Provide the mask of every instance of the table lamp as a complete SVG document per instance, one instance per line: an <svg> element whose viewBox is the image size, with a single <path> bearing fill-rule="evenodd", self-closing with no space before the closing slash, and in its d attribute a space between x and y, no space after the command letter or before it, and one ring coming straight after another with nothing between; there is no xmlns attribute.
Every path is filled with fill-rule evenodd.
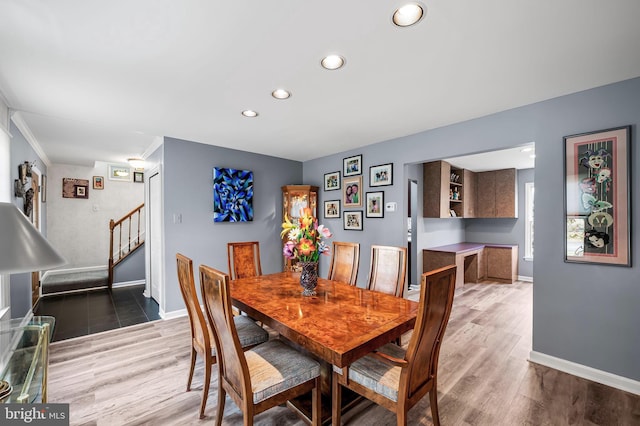
<svg viewBox="0 0 640 426"><path fill-rule="evenodd" d="M65 260L49 243L27 218L14 204L4 202L0 204L0 274L8 274L30 272L57 267L66 264ZM12 389L9 383L0 380L0 400L10 395Z"/></svg>

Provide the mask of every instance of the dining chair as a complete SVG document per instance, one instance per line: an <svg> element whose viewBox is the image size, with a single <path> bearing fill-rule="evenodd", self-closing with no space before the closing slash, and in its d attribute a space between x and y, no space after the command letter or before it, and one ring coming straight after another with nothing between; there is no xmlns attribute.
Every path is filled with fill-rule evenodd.
<svg viewBox="0 0 640 426"><path fill-rule="evenodd" d="M372 245L371 250L371 254L370 269L367 289L377 291L401 297L403 297L407 265L407 251L406 247Z"/></svg>
<svg viewBox="0 0 640 426"><path fill-rule="evenodd" d="M228 260L228 265L229 275L232 280L240 278L252 277L262 275L260 257L259 242L255 241L250 242L231 242L227 244Z"/></svg>
<svg viewBox="0 0 640 426"><path fill-rule="evenodd" d="M203 385L203 394L199 414L200 418L203 418L207 400L211 375L211 366L216 363L217 353L212 331L206 321L199 303L194 280L193 261L189 258L180 253L176 254L178 276L180 288L188 314L191 332L191 362L186 391L190 391L196 360L198 354L204 358L205 375ZM249 348L267 341L269 337L268 332L254 323L250 318L243 316L238 316L235 320L240 338L240 343L243 348Z"/></svg>
<svg viewBox="0 0 640 426"><path fill-rule="evenodd" d="M414 330L406 350L393 343L386 344L370 354L341 369L334 365L333 372L332 397L332 421L334 426L340 424L341 387L345 387L397 414L397 425L407 425L407 412L429 393L433 425L440 425L437 402L437 373L439 353L443 337L451 312L455 287L456 265L451 265L422 274L419 308Z"/></svg>
<svg viewBox="0 0 640 426"><path fill-rule="evenodd" d="M219 376L218 385L218 401L216 424L221 426L227 392L242 412L245 425L253 425L254 416L273 407L280 405L293 398L312 392L312 425L320 425L321 402L320 381L320 366L318 362L301 354L281 341L274 339L243 352L241 348L232 310L228 275L207 266L200 265L200 282L207 316L214 329L213 335L220 353L218 365Z"/></svg>
<svg viewBox="0 0 640 426"><path fill-rule="evenodd" d="M359 252L360 247L359 243L339 242L333 242L332 247L332 257L329 269L328 279L347 283L351 285L356 285L359 263Z"/></svg>

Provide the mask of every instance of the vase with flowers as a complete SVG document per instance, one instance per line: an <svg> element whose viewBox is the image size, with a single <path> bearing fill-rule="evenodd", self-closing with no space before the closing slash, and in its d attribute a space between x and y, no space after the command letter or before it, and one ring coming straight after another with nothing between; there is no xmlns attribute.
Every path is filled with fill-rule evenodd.
<svg viewBox="0 0 640 426"><path fill-rule="evenodd" d="M323 239L332 237L330 230L323 225L319 225L317 218L314 217L310 208L303 208L297 222L291 222L286 215L282 227L281 237L287 236L288 241L284 244L283 253L286 258L297 261L301 269L300 282L304 290L302 293L305 296L312 296L316 294L315 289L317 285L318 271L318 263L320 255L329 255L330 249Z"/></svg>

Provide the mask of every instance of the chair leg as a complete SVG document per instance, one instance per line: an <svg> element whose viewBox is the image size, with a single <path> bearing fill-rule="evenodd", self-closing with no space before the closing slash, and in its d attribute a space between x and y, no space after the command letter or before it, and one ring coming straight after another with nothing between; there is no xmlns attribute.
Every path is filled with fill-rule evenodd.
<svg viewBox="0 0 640 426"><path fill-rule="evenodd" d="M203 391L199 417L201 419L205 417L204 413L208 396L210 384L211 376L212 365L212 361L210 356L205 356L205 375L203 385Z"/></svg>
<svg viewBox="0 0 640 426"><path fill-rule="evenodd" d="M220 426L222 423L224 412L226 393L221 383L218 388L218 400L216 418L216 426Z"/></svg>
<svg viewBox="0 0 640 426"><path fill-rule="evenodd" d="M322 421L321 416L321 396L320 385L321 387L320 377L315 378L315 386L312 391L312 426L321 426Z"/></svg>
<svg viewBox="0 0 640 426"><path fill-rule="evenodd" d="M433 387L429 392L430 402L433 424L434 422L434 426L440 426L439 415L437 397L437 389L435 383Z"/></svg>
<svg viewBox="0 0 640 426"><path fill-rule="evenodd" d="M342 386L338 380L337 373L333 372L332 383L332 426L340 426L341 422L341 398Z"/></svg>
<svg viewBox="0 0 640 426"><path fill-rule="evenodd" d="M191 350L191 364L188 379L186 391L190 391L191 389L191 385L195 367L196 362L197 354L196 350L192 347Z"/></svg>

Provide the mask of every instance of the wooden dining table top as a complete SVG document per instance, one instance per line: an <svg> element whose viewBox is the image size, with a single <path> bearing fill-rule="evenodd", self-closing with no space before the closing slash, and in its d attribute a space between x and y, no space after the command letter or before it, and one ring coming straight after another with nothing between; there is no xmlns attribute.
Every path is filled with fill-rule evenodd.
<svg viewBox="0 0 640 426"><path fill-rule="evenodd" d="M418 302L360 288L343 283L319 278L315 296L303 296L298 273L292 272L278 273L234 280L230 283L232 303L248 315L272 328L289 340L303 347L320 358L339 367L344 367L375 349L397 338L414 327L418 309Z"/></svg>

